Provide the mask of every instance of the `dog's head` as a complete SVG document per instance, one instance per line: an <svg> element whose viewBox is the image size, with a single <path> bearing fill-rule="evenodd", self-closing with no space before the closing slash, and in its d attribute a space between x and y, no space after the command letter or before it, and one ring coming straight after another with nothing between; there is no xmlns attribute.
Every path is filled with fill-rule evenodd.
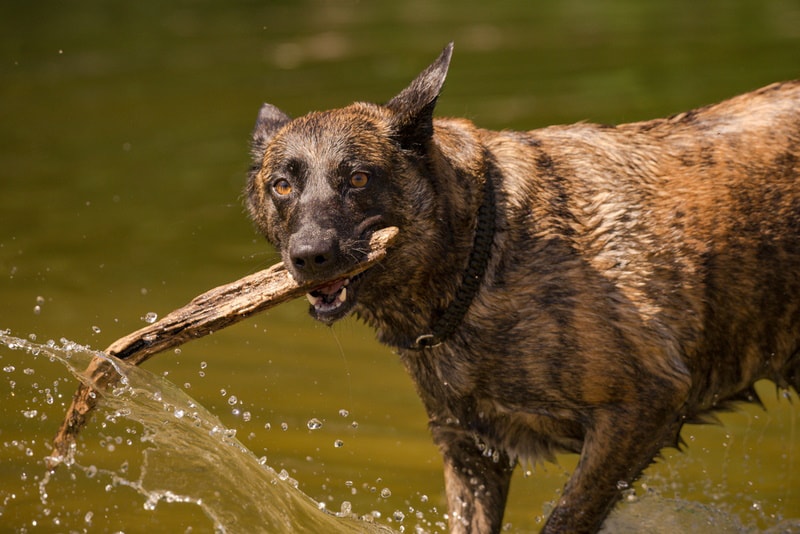
<svg viewBox="0 0 800 534"><path fill-rule="evenodd" d="M447 73L452 51L451 45L405 89L384 105L357 103L344 108L310 114L294 119L270 104L264 104L259 113L252 139L253 160L246 193L248 210L258 228L280 251L285 265L298 282L319 281L322 285L309 295L312 316L328 324L345 316L356 304L359 291L370 271L351 279L336 277L364 258L370 233L387 226L408 227L414 214L425 208L419 201L421 188L431 187L425 177L426 155L433 133L433 110Z"/></svg>

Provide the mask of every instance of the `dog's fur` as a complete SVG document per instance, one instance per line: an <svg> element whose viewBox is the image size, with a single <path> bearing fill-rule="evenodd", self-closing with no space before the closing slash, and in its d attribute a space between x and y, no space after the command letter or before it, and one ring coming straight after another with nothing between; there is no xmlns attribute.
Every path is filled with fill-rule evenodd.
<svg viewBox="0 0 800 534"><path fill-rule="evenodd" d="M312 297L311 315L330 323L353 311L375 329L381 342L396 347L429 413L431 432L443 455L451 530L458 532L498 532L515 462L550 458L555 450L580 453L580 461L544 527L547 532L597 531L622 492L665 446L678 445L681 426L736 400L758 400L751 386L761 378L773 380L779 388L800 387L800 81L780 83L713 105L663 119L617 126L581 124L521 132L483 130L462 119L433 119L433 111L450 62L452 45L409 86L385 105L362 103L293 119L267 103L262 107L253 136L254 161L247 189L248 209L257 226L280 250L295 279L325 282ZM496 192L496 227L489 263L478 292L454 334L441 345L414 351L414 339L428 332L460 287L473 240L484 181L491 181ZM371 231L391 224L401 231L385 262L349 282L344 303L338 297L345 281L327 282L362 257Z"/></svg>

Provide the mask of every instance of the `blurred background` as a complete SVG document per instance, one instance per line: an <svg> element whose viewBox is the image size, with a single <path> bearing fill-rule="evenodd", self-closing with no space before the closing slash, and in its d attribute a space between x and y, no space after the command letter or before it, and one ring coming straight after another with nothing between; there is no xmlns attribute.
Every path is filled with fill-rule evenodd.
<svg viewBox="0 0 800 534"><path fill-rule="evenodd" d="M147 313L165 314L201 292L272 264L279 258L253 230L243 210L241 196L249 160L248 141L258 108L265 100L294 115L363 100L385 102L400 90L452 40L456 51L436 114L469 118L482 127L525 129L577 121L620 123L664 116L800 75L800 4L795 0L679 0L668 2L566 0L559 2L449 0L359 1L73 1L0 3L0 329L38 341L67 339L100 349L143 324ZM305 303L295 302L154 359L145 366L180 387L238 431L239 440L278 471L285 469L307 495L337 511L346 500L359 515L377 511L381 523L413 529L415 511L425 514L422 526L430 530L445 509L439 456L429 439L424 411L396 356L353 319L327 328L307 318ZM134 532L173 522L185 530L208 531L212 525L193 507L145 509L139 496L110 492L95 480L63 474L64 502L43 506L35 484L50 440L75 385L60 366L9 364L17 356L0 346L1 389L0 444L0 523L18 531L87 528L86 521L67 526L52 509L93 505L95 529ZM668 461L652 468L643 491L717 507L746 527L764 529L798 515L800 496L798 416L770 385L762 386L769 411L752 407L724 417L725 427L686 427L687 454L666 452ZM512 531L536 531L576 459L564 456L558 466L532 466L518 472L506 518ZM45 383L59 384L47 420L18 417L35 399L20 384L35 392ZM323 426L308 429L313 418Z"/></svg>

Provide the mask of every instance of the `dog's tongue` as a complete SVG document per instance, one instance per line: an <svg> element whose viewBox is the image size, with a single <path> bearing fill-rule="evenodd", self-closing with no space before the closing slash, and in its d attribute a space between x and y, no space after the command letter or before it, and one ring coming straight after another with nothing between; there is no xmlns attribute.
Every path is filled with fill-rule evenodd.
<svg viewBox="0 0 800 534"><path fill-rule="evenodd" d="M312 293L321 293L326 295L330 295L334 294L340 290L346 283L348 279L339 279L341 280L336 280L323 285L316 288Z"/></svg>
<svg viewBox="0 0 800 534"><path fill-rule="evenodd" d="M322 285L307 294L307 299L313 306L318 307L328 305L338 305L345 302L347 298L347 286L350 280L347 278L333 281Z"/></svg>

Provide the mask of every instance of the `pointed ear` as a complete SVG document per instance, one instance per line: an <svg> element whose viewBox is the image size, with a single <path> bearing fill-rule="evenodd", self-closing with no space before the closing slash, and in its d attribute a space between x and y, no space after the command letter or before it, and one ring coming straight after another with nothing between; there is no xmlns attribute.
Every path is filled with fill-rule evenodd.
<svg viewBox="0 0 800 534"><path fill-rule="evenodd" d="M452 55L453 44L452 42L445 47L440 56L413 81L409 86L387 103L386 107L394 113L394 125L397 137L402 147L408 149L421 149L433 133L433 113L436 102L445 80Z"/></svg>
<svg viewBox="0 0 800 534"><path fill-rule="evenodd" d="M264 103L259 112L255 127L253 131L251 143L251 152L255 163L260 164L267 146L269 142L279 129L292 120L289 116L271 104Z"/></svg>

